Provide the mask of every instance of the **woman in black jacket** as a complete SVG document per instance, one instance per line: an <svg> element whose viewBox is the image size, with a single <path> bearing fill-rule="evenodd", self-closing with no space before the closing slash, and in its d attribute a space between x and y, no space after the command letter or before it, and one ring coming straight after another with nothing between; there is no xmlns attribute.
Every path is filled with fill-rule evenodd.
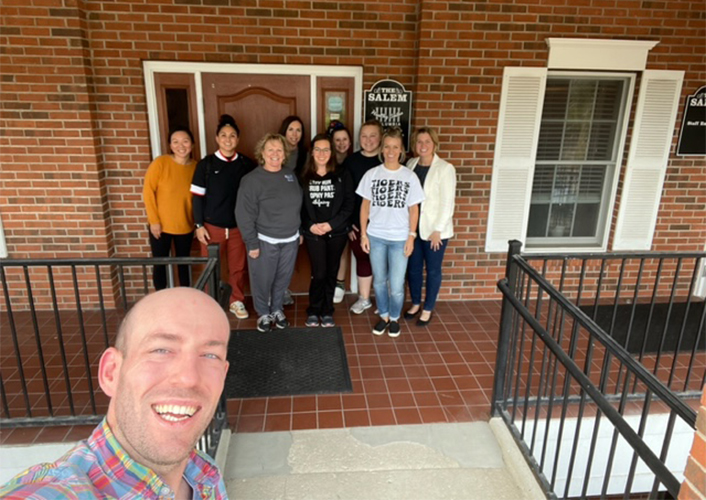
<svg viewBox="0 0 706 500"><path fill-rule="evenodd" d="M311 154L304 167L302 177L304 198L302 208L302 228L311 263L311 278L306 326L311 327L319 326L330 327L335 326L333 315L334 310L333 301L337 275L341 255L346 245L349 228L349 219L354 209L354 191L351 177L346 171L336 167L333 144L328 134L318 134L312 141Z"/></svg>

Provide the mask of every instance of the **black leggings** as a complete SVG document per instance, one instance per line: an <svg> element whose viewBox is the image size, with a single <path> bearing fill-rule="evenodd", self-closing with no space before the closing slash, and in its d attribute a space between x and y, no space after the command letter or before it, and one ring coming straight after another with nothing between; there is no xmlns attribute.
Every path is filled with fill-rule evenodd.
<svg viewBox="0 0 706 500"><path fill-rule="evenodd" d="M311 281L309 291L309 306L306 314L319 316L332 315L334 311L333 300L337 275L340 263L340 259L348 239L347 234L331 237L306 234L305 239L311 263Z"/></svg>
<svg viewBox="0 0 706 500"><path fill-rule="evenodd" d="M162 232L160 238L156 240L150 231L149 236L153 257L169 257L173 240L176 257L189 257L193 238L193 233L177 235ZM166 265L154 266L153 281L156 290L160 290L167 287ZM190 286L190 280L189 265L178 265L179 286Z"/></svg>

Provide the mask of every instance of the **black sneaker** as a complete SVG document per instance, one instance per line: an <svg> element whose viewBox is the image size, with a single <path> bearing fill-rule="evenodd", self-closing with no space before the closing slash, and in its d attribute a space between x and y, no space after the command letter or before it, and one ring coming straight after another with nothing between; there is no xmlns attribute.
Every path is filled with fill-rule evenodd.
<svg viewBox="0 0 706 500"><path fill-rule="evenodd" d="M393 320L389 322L388 335L390 337L394 338L399 336L401 332L400 325L398 321Z"/></svg>
<svg viewBox="0 0 706 500"><path fill-rule="evenodd" d="M373 335L383 335L387 329L390 323L388 321L384 320L381 319L374 327L372 331Z"/></svg>
<svg viewBox="0 0 706 500"><path fill-rule="evenodd" d="M318 327L319 325L319 317L316 315L309 315L306 321L305 322L305 326L308 327Z"/></svg>
<svg viewBox="0 0 706 500"><path fill-rule="evenodd" d="M333 316L329 315L325 315L321 317L321 326L327 328L335 327L335 322Z"/></svg>
<svg viewBox="0 0 706 500"><path fill-rule="evenodd" d="M263 315L258 319L257 324L257 330L262 333L269 332L272 327L272 319L270 315Z"/></svg>
<svg viewBox="0 0 706 500"><path fill-rule="evenodd" d="M285 316L282 311L278 311L274 313L273 314L273 322L275 327L279 329L283 329L288 328L290 324Z"/></svg>

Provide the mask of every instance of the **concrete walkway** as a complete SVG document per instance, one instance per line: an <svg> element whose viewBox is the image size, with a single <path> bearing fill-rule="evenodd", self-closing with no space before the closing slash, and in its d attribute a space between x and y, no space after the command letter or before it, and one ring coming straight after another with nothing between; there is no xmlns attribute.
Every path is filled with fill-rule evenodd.
<svg viewBox="0 0 706 500"><path fill-rule="evenodd" d="M240 500L273 499L289 500L346 499L387 500L440 499L531 499L544 497L531 476L523 476L525 464L517 455L508 456L514 446L500 446L490 424L483 422L443 424L363 427L341 429L235 434L231 437L224 474L229 495ZM507 460L514 462L508 467Z"/></svg>

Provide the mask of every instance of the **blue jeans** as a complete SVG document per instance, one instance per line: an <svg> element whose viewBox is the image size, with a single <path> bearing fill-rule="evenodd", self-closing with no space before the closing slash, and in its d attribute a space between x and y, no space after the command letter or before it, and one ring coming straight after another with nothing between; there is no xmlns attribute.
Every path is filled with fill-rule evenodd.
<svg viewBox="0 0 706 500"><path fill-rule="evenodd" d="M426 263L426 290L423 310L429 311L433 311L440 288L442 280L442 264L445 251L448 243L448 239L442 240L440 250L434 251L431 247L431 241L425 241L418 237L414 241L414 250L409 259L408 276L408 281L411 299L413 305L417 305L421 304L422 287L423 277L423 268Z"/></svg>
<svg viewBox="0 0 706 500"><path fill-rule="evenodd" d="M373 274L373 284L378 312L381 318L397 321L400 317L404 301L405 290L404 289L406 268L408 259L404 254L405 241L391 241L378 238L368 235L370 246L370 258Z"/></svg>

